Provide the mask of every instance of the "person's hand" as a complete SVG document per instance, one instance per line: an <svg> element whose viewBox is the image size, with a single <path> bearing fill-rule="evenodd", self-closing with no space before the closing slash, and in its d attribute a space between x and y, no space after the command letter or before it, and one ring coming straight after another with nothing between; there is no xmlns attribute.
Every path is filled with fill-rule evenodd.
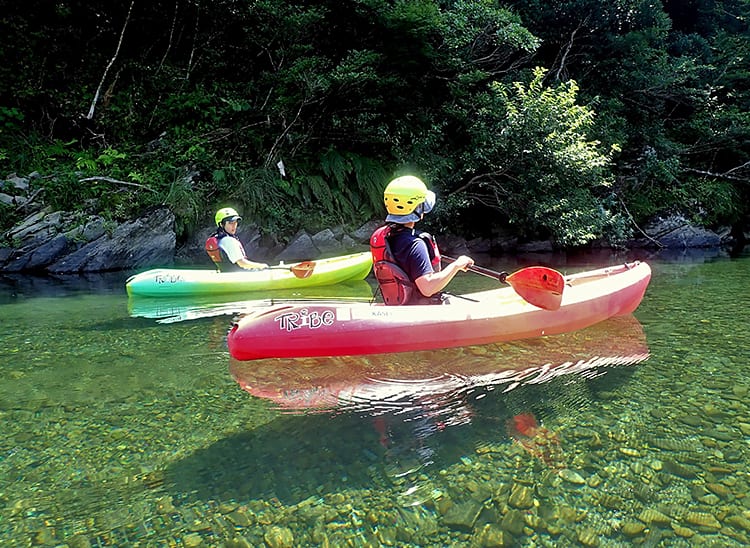
<svg viewBox="0 0 750 548"><path fill-rule="evenodd" d="M256 270L267 269L270 267L265 263L256 262L245 259L240 259L236 264L242 268L248 270Z"/></svg>
<svg viewBox="0 0 750 548"><path fill-rule="evenodd" d="M465 271L474 264L474 260L470 257L464 255L460 255L454 263L459 270Z"/></svg>

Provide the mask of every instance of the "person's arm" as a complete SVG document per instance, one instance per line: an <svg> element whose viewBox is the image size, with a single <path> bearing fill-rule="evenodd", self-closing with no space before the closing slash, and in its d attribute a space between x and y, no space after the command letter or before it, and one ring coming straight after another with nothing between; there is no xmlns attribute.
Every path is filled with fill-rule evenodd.
<svg viewBox="0 0 750 548"><path fill-rule="evenodd" d="M230 261L241 268L251 270L268 268L268 264L264 263L250 261L244 254L244 250L240 243L235 239L227 236L221 239L218 246L223 249Z"/></svg>
<svg viewBox="0 0 750 548"><path fill-rule="evenodd" d="M439 292L446 287L459 271L465 271L470 266L474 264L473 259L467 256L462 255L453 262L447 265L443 270L426 274L416 279L415 284L419 290L424 296L429 297Z"/></svg>
<svg viewBox="0 0 750 548"><path fill-rule="evenodd" d="M246 258L241 258L234 263L244 269L254 270L257 269L265 269L269 267L268 264L264 263L251 261Z"/></svg>

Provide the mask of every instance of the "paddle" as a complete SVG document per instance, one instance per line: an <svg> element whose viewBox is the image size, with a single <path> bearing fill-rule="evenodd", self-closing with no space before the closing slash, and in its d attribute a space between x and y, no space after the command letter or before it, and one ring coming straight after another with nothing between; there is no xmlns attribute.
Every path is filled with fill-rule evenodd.
<svg viewBox="0 0 750 548"><path fill-rule="evenodd" d="M511 274L504 272L498 272L472 264L468 270L497 280L510 285L518 295L531 304L546 310L556 310L560 308L563 290L565 285L564 277L561 273L551 268L538 266L523 268ZM442 254L443 259L453 262L457 259Z"/></svg>
<svg viewBox="0 0 750 548"><path fill-rule="evenodd" d="M313 272L316 265L315 261L303 261L291 266L280 265L267 267L270 269L279 269L288 270L292 272L296 277L301 279L305 279L312 275Z"/></svg>

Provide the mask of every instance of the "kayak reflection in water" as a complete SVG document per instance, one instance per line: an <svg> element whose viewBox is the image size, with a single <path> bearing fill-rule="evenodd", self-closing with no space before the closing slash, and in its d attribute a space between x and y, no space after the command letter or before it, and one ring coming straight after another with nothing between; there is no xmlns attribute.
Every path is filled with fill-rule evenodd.
<svg viewBox="0 0 750 548"><path fill-rule="evenodd" d="M373 355L287 359L275 358L254 361L230 360L230 373L241 388L255 397L270 401L279 412L293 414L328 413L339 416L350 413L367 419L365 434L370 444L373 461L382 449L391 477L400 477L435 460L434 453L441 446L439 433L450 433L451 427L475 422L476 402L494 393L495 397L486 400L502 403L523 386L529 388L549 383L562 377L586 379L585 390L596 390L599 385L629 376L628 369L648 359L649 351L643 327L633 315L616 317L576 332L509 343L431 351ZM508 434L525 452L556 470L564 468L560 437L556 432L544 427L524 404L506 426L505 419L514 415L504 411L493 416L492 421L501 420L500 431ZM495 421L491 431L499 430Z"/></svg>
<svg viewBox="0 0 750 548"><path fill-rule="evenodd" d="M513 416L507 423L507 430L510 437L527 452L551 468L558 470L564 468L563 455L560 440L558 434L538 424L536 417L531 413L523 413Z"/></svg>
<svg viewBox="0 0 750 548"><path fill-rule="evenodd" d="M430 444L430 437L446 430L446 428L471 423L473 416L473 410L466 400L455 398L453 402L443 401L437 405L433 402L426 402L422 405L407 404L402 411L391 412L373 418L372 424L378 436L379 443L385 451L385 458L394 462L402 459L408 455L414 456L418 459L420 467L433 464L435 450Z"/></svg>
<svg viewBox="0 0 750 548"><path fill-rule="evenodd" d="M629 377L628 369L648 359L649 351L643 327L632 314L613 318L586 329L566 334L500 344L419 352L289 359L275 358L252 361L230 359L230 373L241 388L253 396L268 401L279 413L306 416L317 412L339 417L350 415L364 419L354 422L361 431L362 451L374 466L382 466L383 477L398 490L400 503L406 506L419 505L434 498L434 483L425 480L424 470L437 463L459 459L473 460L472 447L478 456L497 443L519 445L526 462L558 472L566 469L561 439L557 432L544 426L529 410L529 402L538 402L537 393L528 398L530 390L549 390L547 384L559 379L566 394L575 388L592 391ZM466 449L460 455L441 451L453 443ZM476 429L452 428L476 423Z"/></svg>

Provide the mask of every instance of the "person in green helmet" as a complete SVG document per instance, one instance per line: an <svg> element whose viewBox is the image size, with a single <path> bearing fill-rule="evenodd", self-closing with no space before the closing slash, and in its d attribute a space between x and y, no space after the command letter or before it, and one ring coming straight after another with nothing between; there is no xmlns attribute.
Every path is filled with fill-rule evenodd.
<svg viewBox="0 0 750 548"><path fill-rule="evenodd" d="M269 268L266 263L252 261L247 258L244 248L236 233L239 222L242 218L234 208L226 207L218 210L215 216L215 220L217 227L216 231L206 242L205 249L219 270L223 272L230 271L253 270Z"/></svg>
<svg viewBox="0 0 750 548"><path fill-rule="evenodd" d="M403 176L390 181L384 192L384 201L387 211L386 224L375 231L370 240L374 269L385 303L390 305L415 304L439 304L445 301L442 291L459 271L464 271L475 263L469 256L462 256L442 269L439 248L430 234L415 231L415 224L434 208L436 197L419 178L412 176Z"/></svg>

